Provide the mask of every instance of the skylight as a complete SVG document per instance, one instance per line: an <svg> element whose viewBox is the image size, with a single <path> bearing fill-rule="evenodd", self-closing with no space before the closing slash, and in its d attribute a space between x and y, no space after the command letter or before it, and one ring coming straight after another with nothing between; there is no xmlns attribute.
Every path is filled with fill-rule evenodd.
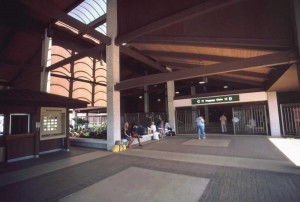
<svg viewBox="0 0 300 202"><path fill-rule="evenodd" d="M105 14L106 14L106 1L108 0L86 0L83 2L67 14L87 25L91 24L97 19ZM105 35L106 35L106 23L102 24L97 27L95 27L95 31L96 30Z"/></svg>

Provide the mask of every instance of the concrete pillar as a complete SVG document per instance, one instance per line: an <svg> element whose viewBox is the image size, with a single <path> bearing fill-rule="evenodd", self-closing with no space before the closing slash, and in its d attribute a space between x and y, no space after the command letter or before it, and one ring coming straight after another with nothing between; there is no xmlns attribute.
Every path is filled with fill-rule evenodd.
<svg viewBox="0 0 300 202"><path fill-rule="evenodd" d="M279 113L278 106L277 96L276 92L267 92L268 105L269 111L270 128L271 132L271 136L281 136L280 125Z"/></svg>
<svg viewBox="0 0 300 202"><path fill-rule="evenodd" d="M120 92L114 90L114 85L121 80L119 74L120 70L119 59L119 47L115 45L115 39L117 35L117 0L107 0L107 36L111 37L112 43L109 47L108 45L106 50L107 74L107 150L111 150L114 145L116 140L121 140L120 107Z"/></svg>
<svg viewBox="0 0 300 202"><path fill-rule="evenodd" d="M172 127L175 132L176 130L176 126L175 111L174 100L175 88L174 81L168 81L167 84L167 88L168 104L168 111L169 123L171 127Z"/></svg>
<svg viewBox="0 0 300 202"><path fill-rule="evenodd" d="M205 115L204 120L205 118L205 124L208 125L209 125L210 122L209 117L209 110L207 105L205 106L204 107L204 111Z"/></svg>
<svg viewBox="0 0 300 202"><path fill-rule="evenodd" d="M40 91L45 92L50 92L50 72L46 72L46 68L49 66L51 66L51 54L52 42L52 38L48 37L47 32L48 32L46 27L45 31L44 38L42 42L41 64L43 69L41 73L41 80L40 87Z"/></svg>
<svg viewBox="0 0 300 202"><path fill-rule="evenodd" d="M149 113L149 97L148 86L144 86L144 111L145 113Z"/></svg>
<svg viewBox="0 0 300 202"><path fill-rule="evenodd" d="M192 119L193 123L195 119L196 121L197 115L198 117L197 107L198 106L192 106ZM191 94L192 96L196 94L196 90L195 86L191 86L190 89L191 87Z"/></svg>

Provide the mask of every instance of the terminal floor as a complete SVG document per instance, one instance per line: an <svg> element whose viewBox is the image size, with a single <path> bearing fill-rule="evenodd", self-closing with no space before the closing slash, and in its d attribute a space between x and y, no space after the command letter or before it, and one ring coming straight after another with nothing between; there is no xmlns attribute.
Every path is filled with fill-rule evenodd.
<svg viewBox="0 0 300 202"><path fill-rule="evenodd" d="M161 140L147 142L141 147L137 146L118 153L114 153L101 150L78 147L71 147L71 152L59 152L43 155L39 158L4 164L0 164L0 202L24 201L29 202L40 201L110 201L132 202L139 201L182 201L186 202L193 201L281 201L300 201L300 168L294 164L265 136L239 136L215 134L208 134L206 140L197 140L195 135L179 135Z"/></svg>

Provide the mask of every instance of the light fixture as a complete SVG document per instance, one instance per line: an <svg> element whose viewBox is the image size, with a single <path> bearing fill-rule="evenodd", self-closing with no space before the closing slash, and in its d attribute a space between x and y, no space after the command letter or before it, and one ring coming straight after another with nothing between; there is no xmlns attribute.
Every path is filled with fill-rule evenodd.
<svg viewBox="0 0 300 202"><path fill-rule="evenodd" d="M200 81L199 80L199 84L203 84L208 82L208 81L207 77L202 77Z"/></svg>
<svg viewBox="0 0 300 202"><path fill-rule="evenodd" d="M225 89L227 89L229 87L226 85L222 87Z"/></svg>
<svg viewBox="0 0 300 202"><path fill-rule="evenodd" d="M142 99L143 97L144 96L139 96L139 99Z"/></svg>
<svg viewBox="0 0 300 202"><path fill-rule="evenodd" d="M160 102L162 100L158 98L157 101Z"/></svg>
<svg viewBox="0 0 300 202"><path fill-rule="evenodd" d="M176 90L175 94L179 94L181 92L177 91Z"/></svg>

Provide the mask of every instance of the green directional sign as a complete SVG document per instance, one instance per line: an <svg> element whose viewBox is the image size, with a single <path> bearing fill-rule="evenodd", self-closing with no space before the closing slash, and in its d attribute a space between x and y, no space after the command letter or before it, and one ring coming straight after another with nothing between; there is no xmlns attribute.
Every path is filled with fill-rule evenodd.
<svg viewBox="0 0 300 202"><path fill-rule="evenodd" d="M207 97L192 99L192 105L207 104L222 103L227 102L231 102L238 101L240 100L239 95L228 95L226 96L221 96L211 97Z"/></svg>

